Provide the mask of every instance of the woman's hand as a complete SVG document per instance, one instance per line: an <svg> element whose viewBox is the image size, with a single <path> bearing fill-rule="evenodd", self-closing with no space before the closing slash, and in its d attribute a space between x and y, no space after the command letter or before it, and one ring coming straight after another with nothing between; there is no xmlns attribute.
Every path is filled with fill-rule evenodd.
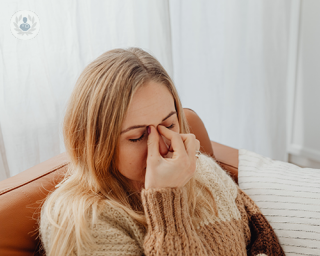
<svg viewBox="0 0 320 256"><path fill-rule="evenodd" d="M196 167L196 152L200 147L200 143L193 134L180 134L172 131L164 126L160 125L158 126L159 134L156 127L150 126L150 133L148 137L148 151L146 172L145 179L145 189L152 188L181 187L185 185L191 178L194 174ZM163 158L159 151L159 145L160 135L163 135L166 138L171 141L171 147L173 151L172 158Z"/></svg>

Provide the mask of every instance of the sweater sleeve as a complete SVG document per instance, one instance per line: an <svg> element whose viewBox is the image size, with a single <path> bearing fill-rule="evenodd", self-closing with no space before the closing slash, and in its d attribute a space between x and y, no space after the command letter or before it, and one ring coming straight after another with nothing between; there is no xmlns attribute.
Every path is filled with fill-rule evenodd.
<svg viewBox="0 0 320 256"><path fill-rule="evenodd" d="M237 206L241 214L247 246L247 256L286 256L273 229L265 217L261 212L259 208L249 196L237 186L238 190L236 201Z"/></svg>
<svg viewBox="0 0 320 256"><path fill-rule="evenodd" d="M188 208L186 188L182 187L183 188L167 188L142 190L142 200L145 212L148 228L146 236L144 240L144 250L146 255L207 255L206 251L199 237L198 236L192 223Z"/></svg>
<svg viewBox="0 0 320 256"><path fill-rule="evenodd" d="M113 207L106 207L105 210L95 223L91 231L95 243L93 248L80 255L89 256L100 256L104 255L123 256L139 256L143 255L143 250L138 242L139 238L136 237L136 234L140 234L142 232L130 232L129 226L134 229L140 228L123 212L118 209L114 209ZM49 253L52 249L52 247L49 243L50 238L52 235L51 229L52 225L49 221L44 211L45 205L41 211L40 227L39 231L42 244L41 248L44 255L49 255ZM67 255L78 255L73 247L73 253Z"/></svg>

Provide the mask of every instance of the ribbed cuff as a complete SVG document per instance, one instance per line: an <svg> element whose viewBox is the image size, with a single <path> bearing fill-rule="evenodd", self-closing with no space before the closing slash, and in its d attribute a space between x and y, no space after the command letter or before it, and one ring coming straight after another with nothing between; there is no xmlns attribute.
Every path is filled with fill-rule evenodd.
<svg viewBox="0 0 320 256"><path fill-rule="evenodd" d="M190 218L188 210L187 197L186 187L179 188L172 188L150 189L143 189L141 193L142 198L142 202L144 207L146 218L149 227L153 231L158 232L171 233L182 232L186 227L190 225Z"/></svg>

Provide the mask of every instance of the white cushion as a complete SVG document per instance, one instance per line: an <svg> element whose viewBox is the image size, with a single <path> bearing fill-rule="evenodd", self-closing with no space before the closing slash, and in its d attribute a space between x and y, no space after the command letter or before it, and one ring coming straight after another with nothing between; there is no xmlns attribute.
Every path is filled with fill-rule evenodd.
<svg viewBox="0 0 320 256"><path fill-rule="evenodd" d="M239 187L249 196L253 199L274 230L287 256L308 255L320 255L320 169L303 168L286 162L273 160L245 149L239 149L239 160L238 177Z"/></svg>

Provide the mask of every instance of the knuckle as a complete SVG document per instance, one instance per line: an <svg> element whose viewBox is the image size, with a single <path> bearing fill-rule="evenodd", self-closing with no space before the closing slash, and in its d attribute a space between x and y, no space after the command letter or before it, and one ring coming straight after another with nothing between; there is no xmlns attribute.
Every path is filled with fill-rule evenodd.
<svg viewBox="0 0 320 256"><path fill-rule="evenodd" d="M188 135L187 133L187 138L191 139L192 140L196 139L196 137L193 133L189 133Z"/></svg>

